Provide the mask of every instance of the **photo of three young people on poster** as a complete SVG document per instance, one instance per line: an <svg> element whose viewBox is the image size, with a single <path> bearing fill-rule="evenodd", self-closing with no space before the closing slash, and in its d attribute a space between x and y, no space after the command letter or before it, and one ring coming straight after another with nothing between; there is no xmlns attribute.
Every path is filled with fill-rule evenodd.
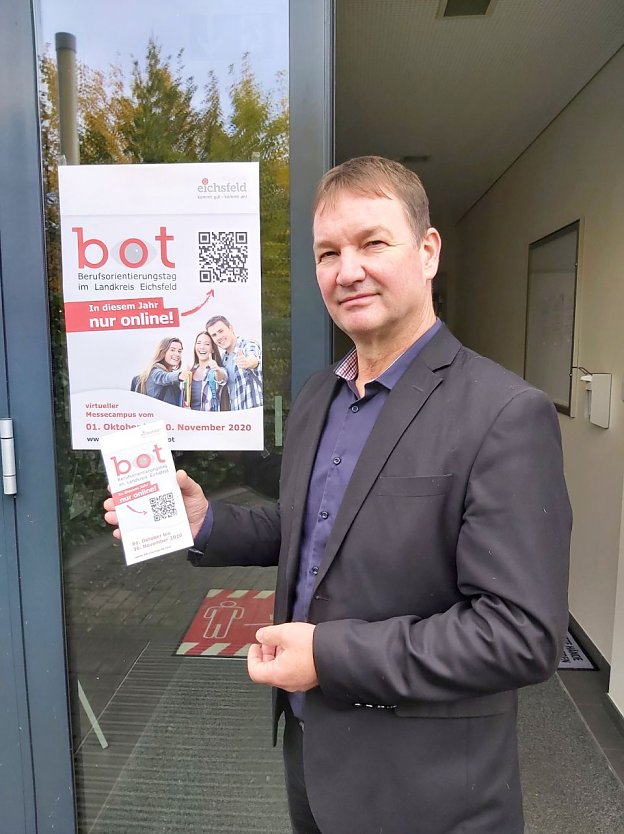
<svg viewBox="0 0 624 834"><path fill-rule="evenodd" d="M174 405L199 411L219 411L240 410L263 405L261 346L255 341L238 336L227 318L219 315L208 319L205 328L195 336L192 362L184 359L184 345L178 336L165 337L156 345L153 355L143 371L132 378L131 390Z"/></svg>

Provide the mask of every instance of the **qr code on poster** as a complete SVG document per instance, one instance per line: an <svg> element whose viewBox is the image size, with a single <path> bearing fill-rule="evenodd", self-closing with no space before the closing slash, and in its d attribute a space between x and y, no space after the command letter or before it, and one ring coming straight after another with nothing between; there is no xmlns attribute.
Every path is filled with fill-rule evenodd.
<svg viewBox="0 0 624 834"><path fill-rule="evenodd" d="M172 491L161 495L149 498L150 505L152 510L153 520L158 521L174 517L177 513L174 497Z"/></svg>
<svg viewBox="0 0 624 834"><path fill-rule="evenodd" d="M247 232L199 232L198 239L199 282L218 283L245 283L248 279L248 239Z"/></svg>

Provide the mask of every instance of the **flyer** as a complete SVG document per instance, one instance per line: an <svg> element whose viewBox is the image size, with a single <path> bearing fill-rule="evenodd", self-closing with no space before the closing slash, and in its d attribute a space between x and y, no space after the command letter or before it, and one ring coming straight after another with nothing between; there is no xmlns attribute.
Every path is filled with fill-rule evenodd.
<svg viewBox="0 0 624 834"><path fill-rule="evenodd" d="M113 501L115 505L126 561L129 565L192 546L193 539L177 481L172 455L168 446L166 426L162 421L156 421L101 437L101 450Z"/></svg>
<svg viewBox="0 0 624 834"><path fill-rule="evenodd" d="M165 423L169 445L178 450L258 450L264 448L263 415L259 189L259 162L59 166L63 291L67 341L72 443L73 449L98 449L103 435L160 419Z"/></svg>

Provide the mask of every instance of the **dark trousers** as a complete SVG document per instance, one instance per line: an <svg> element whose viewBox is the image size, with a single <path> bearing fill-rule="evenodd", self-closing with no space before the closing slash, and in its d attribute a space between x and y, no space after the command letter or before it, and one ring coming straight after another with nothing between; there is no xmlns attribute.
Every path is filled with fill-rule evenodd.
<svg viewBox="0 0 624 834"><path fill-rule="evenodd" d="M284 732L283 751L287 795L293 834L321 834L309 806L305 782L303 764L303 743L304 731L288 706L285 712L286 719Z"/></svg>

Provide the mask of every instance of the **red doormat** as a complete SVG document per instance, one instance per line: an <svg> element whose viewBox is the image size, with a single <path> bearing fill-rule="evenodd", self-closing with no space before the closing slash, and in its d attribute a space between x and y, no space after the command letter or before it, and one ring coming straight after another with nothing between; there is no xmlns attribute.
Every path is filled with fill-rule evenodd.
<svg viewBox="0 0 624 834"><path fill-rule="evenodd" d="M250 645L255 642L255 632L260 626L273 624L274 591L255 590L210 589L207 594L176 652L177 655L197 656L246 657Z"/></svg>

